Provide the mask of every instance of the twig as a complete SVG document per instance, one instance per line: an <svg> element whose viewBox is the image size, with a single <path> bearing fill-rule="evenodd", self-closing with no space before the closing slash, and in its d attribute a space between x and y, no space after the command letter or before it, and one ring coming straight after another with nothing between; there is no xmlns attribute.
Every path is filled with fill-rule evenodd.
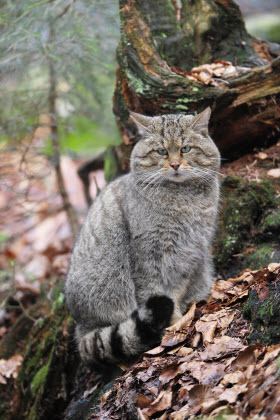
<svg viewBox="0 0 280 420"><path fill-rule="evenodd" d="M57 85L56 74L54 64L52 59L48 54L49 76L49 104L50 126L50 135L52 144L53 152L53 156L54 166L56 174L58 189L62 199L64 209L66 213L73 237L75 238L78 232L79 223L78 220L77 215L71 203L67 192L65 186L62 174L61 168L60 149L60 145L58 136L57 115L56 109L57 89ZM50 31L49 42L51 45L54 38L54 29L53 24L50 23Z"/></svg>

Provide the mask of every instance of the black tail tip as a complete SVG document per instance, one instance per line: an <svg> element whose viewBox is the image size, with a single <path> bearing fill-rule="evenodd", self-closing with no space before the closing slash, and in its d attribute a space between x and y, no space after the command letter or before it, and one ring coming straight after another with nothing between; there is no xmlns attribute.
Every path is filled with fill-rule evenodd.
<svg viewBox="0 0 280 420"><path fill-rule="evenodd" d="M152 311L153 316L153 320L155 324L162 328L164 328L169 325L174 309L174 303L172 299L167 296L163 295L156 295L149 298L146 303L146 307Z"/></svg>

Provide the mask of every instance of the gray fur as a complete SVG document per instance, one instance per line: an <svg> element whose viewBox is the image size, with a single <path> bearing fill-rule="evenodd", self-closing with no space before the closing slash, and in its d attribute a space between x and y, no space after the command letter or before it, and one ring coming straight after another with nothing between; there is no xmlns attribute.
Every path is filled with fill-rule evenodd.
<svg viewBox="0 0 280 420"><path fill-rule="evenodd" d="M117 362L119 357L112 347L112 334L121 347L122 353L128 357L134 356L156 343L167 325L177 320L187 309L190 302L207 298L211 286L213 274L211 250L211 244L215 230L219 196L219 179L220 155L207 130L210 113L209 108L197 116L167 115L160 117L147 117L132 113L132 117L143 137L135 146L131 158L131 172L109 184L97 198L90 209L75 246L66 283L66 294L68 306L77 323L77 339L81 356L84 361L102 361ZM152 296L165 296L172 300L174 307L162 307L162 318L159 322L155 309L147 303ZM155 330L155 341L141 338L141 331L147 331L152 336ZM181 149L184 145L191 146L191 151L182 154ZM157 150L166 148L169 156L161 156ZM180 164L176 172L170 164Z"/></svg>

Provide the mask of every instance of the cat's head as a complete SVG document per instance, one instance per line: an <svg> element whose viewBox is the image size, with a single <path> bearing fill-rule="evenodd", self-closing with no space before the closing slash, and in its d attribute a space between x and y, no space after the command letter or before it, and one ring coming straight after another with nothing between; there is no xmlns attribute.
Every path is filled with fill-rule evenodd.
<svg viewBox="0 0 280 420"><path fill-rule="evenodd" d="M149 117L131 112L131 118L137 126L141 138L135 146L131 156L131 170L148 181L153 182L164 180L180 183L190 180L200 178L206 180L216 175L220 165L220 155L218 149L209 135L208 130L208 125L211 112L210 108L208 108L196 116L180 114L158 116L154 117Z"/></svg>

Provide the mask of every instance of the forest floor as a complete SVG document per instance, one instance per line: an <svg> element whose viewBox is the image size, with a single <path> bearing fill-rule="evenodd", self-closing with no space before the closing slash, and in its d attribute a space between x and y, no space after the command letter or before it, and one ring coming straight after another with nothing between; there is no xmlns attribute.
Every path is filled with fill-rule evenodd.
<svg viewBox="0 0 280 420"><path fill-rule="evenodd" d="M179 420L189 416L236 416L229 419L261 417L272 419L280 415L280 395L279 385L280 353L278 324L280 319L279 310L279 257L276 238L280 228L279 200L280 196L280 142L269 148L249 154L235 161L223 164L222 173L231 190L234 181L245 183L254 194L252 223L234 227L243 234L234 238L235 242L233 247L233 227L224 219L227 237L222 237L220 246L226 250L227 267L218 261L217 281L208 304L193 306L178 326L166 334L160 347L146 354L143 359L124 374L109 393L102 398L102 403L92 418L122 419L128 412L142 419L157 418ZM50 309L57 298L53 291L62 283L67 270L72 244L71 234L56 185L54 172L48 159L39 155L36 151L24 147L17 150L3 151L1 161L0 174L2 186L0 194L0 297L2 301L0 311L0 389L7 392L4 412L8 408L12 414L23 404L19 400L23 398L19 383L23 371L27 373L26 358L31 353L28 338L47 320L55 316ZM70 199L82 222L87 210L82 185L75 171L81 162L65 156L62 160L62 170ZM46 414L39 415L33 412L38 405L38 394L36 404L30 402L38 390L38 374L45 365L41 364L23 386L30 391L29 402L24 405L26 412L31 408L29 414L22 418L46 418ZM265 211L254 220L255 205L259 203L255 195L260 185L260 194L265 195L268 191L262 189L265 182L272 183L273 193L263 204ZM100 189L105 183L102 170L92 174L91 193L94 198L97 184ZM230 264L236 266L243 274L226 279ZM23 315L25 320L25 333L18 332L14 343L10 344ZM91 398L90 380L84 390L87 399ZM17 398L10 401L8 395L17 386ZM60 333L68 338L66 323ZM262 249L262 254L257 266L255 254L259 255ZM245 189L244 185L238 185L237 192ZM241 204L247 208L248 204L246 200ZM264 244L266 250L265 259L263 253ZM16 414L9 418L21 418ZM61 319L66 317L64 311Z"/></svg>

